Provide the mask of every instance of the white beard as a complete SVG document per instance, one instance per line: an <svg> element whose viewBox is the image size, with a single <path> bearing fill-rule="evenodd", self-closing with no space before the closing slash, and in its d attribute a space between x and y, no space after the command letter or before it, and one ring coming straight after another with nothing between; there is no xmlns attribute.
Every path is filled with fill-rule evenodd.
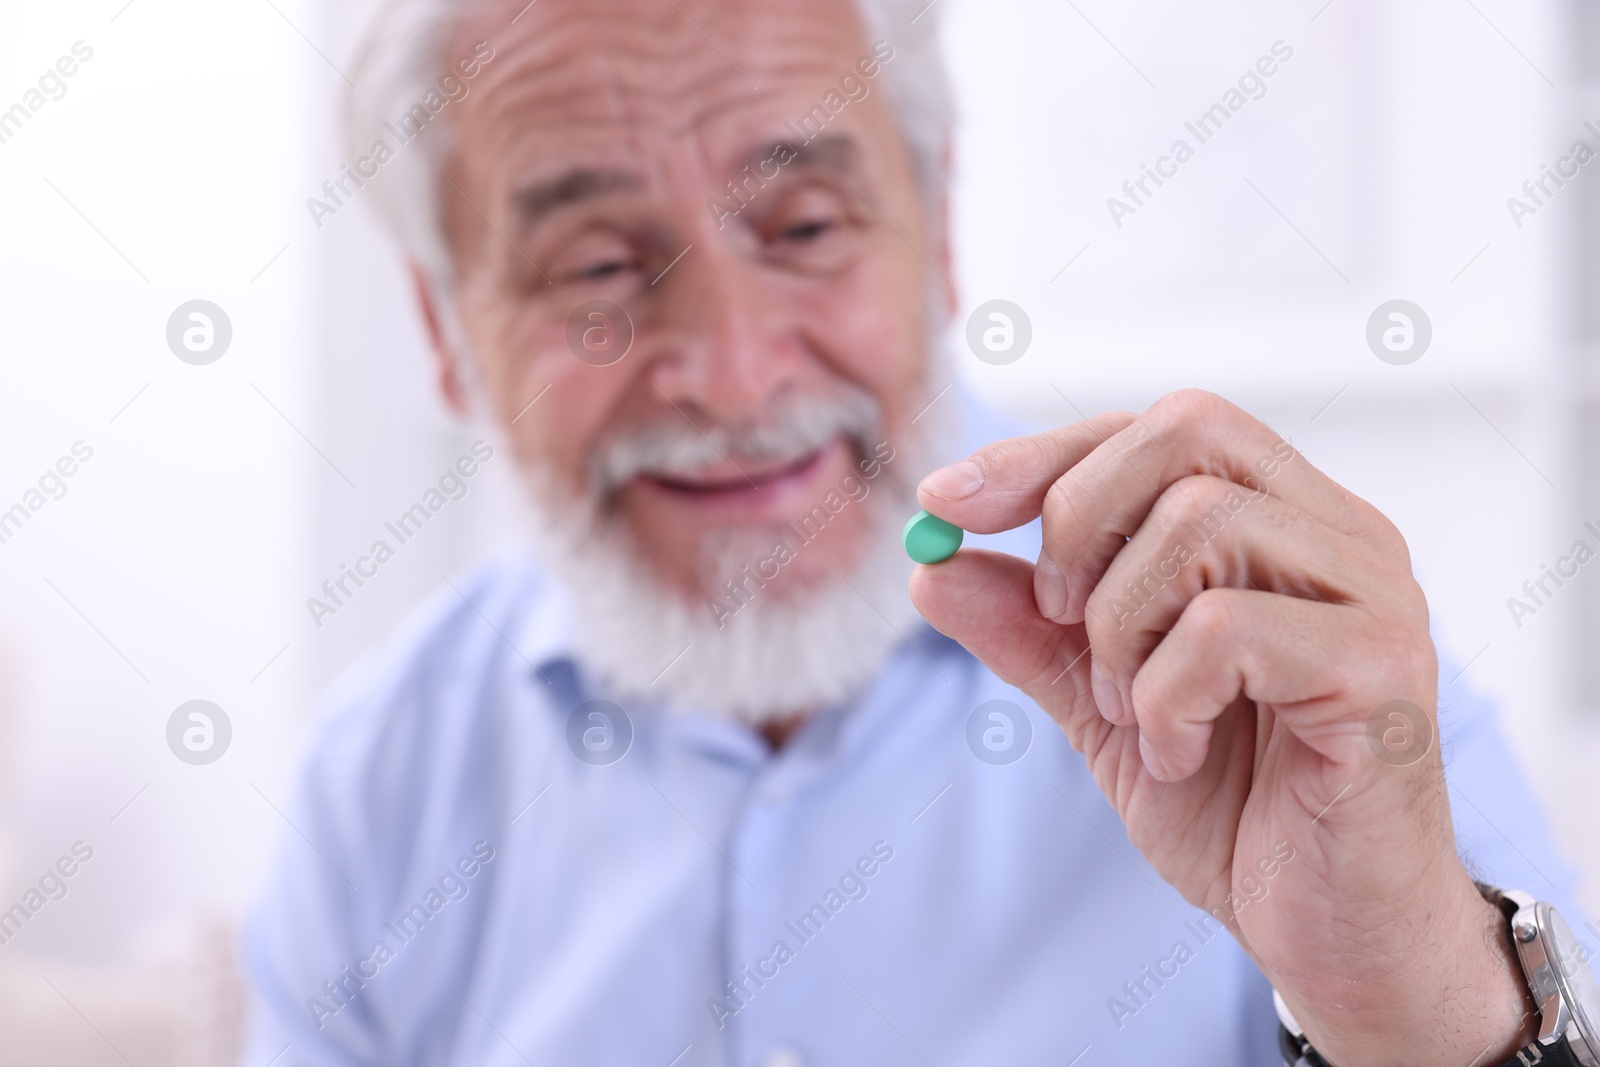
<svg viewBox="0 0 1600 1067"><path fill-rule="evenodd" d="M574 654L580 666L613 697L637 707L657 705L760 724L844 702L863 691L894 648L909 638L920 622L906 590L913 564L900 547L902 525L918 508L914 487L960 436L954 398L945 397L924 412L873 480L852 467L866 494L839 492L846 509L865 509L865 543L849 572L806 583L782 567L769 579L775 544L782 539L801 560L809 549L792 527L729 531L703 544L699 570L705 588L722 592L687 596L659 579L633 543L633 535L595 501L558 488L541 471L523 470L537 527L536 545L547 566L562 580L572 605ZM859 449L868 456L881 437L854 434ZM728 580L744 583L738 593L728 591Z"/></svg>
<svg viewBox="0 0 1600 1067"><path fill-rule="evenodd" d="M877 506L865 552L850 574L801 591L785 587L783 572L762 588L748 582L736 614L726 614L739 602L725 596L718 611L707 598L691 600L665 586L613 537L568 546L562 567L573 600L576 654L581 663L621 697L734 716L757 723L836 703L854 694L874 674L890 650L915 623L916 614L905 591L912 563L900 549L892 516L905 512L904 495L881 485L852 508L880 501L899 506ZM741 566L773 556L773 538L758 552L732 555L728 562Z"/></svg>

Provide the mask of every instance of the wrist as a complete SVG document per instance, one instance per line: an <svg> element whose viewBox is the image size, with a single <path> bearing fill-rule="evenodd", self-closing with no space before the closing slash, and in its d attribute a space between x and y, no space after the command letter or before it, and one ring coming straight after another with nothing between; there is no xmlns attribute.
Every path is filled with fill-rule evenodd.
<svg viewBox="0 0 1600 1067"><path fill-rule="evenodd" d="M1340 990L1326 989L1297 1003L1293 993L1283 994L1311 1043L1326 1062L1337 1067L1484 1067L1505 1062L1537 1035L1539 1020L1504 914L1468 884L1469 893L1455 894L1408 951L1373 969L1374 977L1347 984Z"/></svg>

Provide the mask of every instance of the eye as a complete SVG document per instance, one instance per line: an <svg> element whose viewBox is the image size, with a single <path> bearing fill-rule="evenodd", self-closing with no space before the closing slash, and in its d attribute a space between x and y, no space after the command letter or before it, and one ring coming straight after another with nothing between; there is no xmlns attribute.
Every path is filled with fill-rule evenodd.
<svg viewBox="0 0 1600 1067"><path fill-rule="evenodd" d="M841 207L836 196L820 188L812 187L795 191L773 214L767 228L770 240L801 244L817 241L838 228L841 222Z"/></svg>
<svg viewBox="0 0 1600 1067"><path fill-rule="evenodd" d="M631 264L621 259L610 259L579 268L576 273L578 277L587 280L596 280L606 278L630 268Z"/></svg>
<svg viewBox="0 0 1600 1067"><path fill-rule="evenodd" d="M789 224L782 232L781 236L785 239L803 242L819 237L825 233L835 225L835 220L828 218L824 218Z"/></svg>
<svg viewBox="0 0 1600 1067"><path fill-rule="evenodd" d="M767 261L807 272L835 270L848 261L857 242L852 239L859 229L840 193L824 184L818 183L794 191L773 209L761 226Z"/></svg>
<svg viewBox="0 0 1600 1067"><path fill-rule="evenodd" d="M610 281L639 268L638 256L630 243L619 235L611 232L587 233L574 241L556 258L554 274L570 282L581 284Z"/></svg>

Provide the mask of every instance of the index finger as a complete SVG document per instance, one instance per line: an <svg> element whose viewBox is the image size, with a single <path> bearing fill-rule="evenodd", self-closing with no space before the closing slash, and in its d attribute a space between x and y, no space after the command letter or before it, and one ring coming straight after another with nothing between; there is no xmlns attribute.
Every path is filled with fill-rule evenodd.
<svg viewBox="0 0 1600 1067"><path fill-rule="evenodd" d="M1040 516L1050 487L1064 474L1110 438L1136 421L1133 414L1125 412L1108 412L1080 422L1040 433L1002 440L981 448L967 459L932 472L918 486L918 500L927 511L970 532L984 534L995 533L1021 526Z"/></svg>
<svg viewBox="0 0 1600 1067"><path fill-rule="evenodd" d="M1089 596L1116 556L1145 523L1160 500L1191 476L1202 475L1232 483L1238 490L1188 524L1205 526L1215 514L1219 525L1250 499L1274 498L1289 504L1312 524L1389 545L1391 525L1370 505L1344 490L1306 460L1271 428L1219 397L1196 390L1165 396L1130 425L1056 481L1046 495L1043 517L1045 552L1067 579L1065 606L1055 617L1067 622L1083 618ZM1283 537L1305 537L1304 530L1284 529Z"/></svg>

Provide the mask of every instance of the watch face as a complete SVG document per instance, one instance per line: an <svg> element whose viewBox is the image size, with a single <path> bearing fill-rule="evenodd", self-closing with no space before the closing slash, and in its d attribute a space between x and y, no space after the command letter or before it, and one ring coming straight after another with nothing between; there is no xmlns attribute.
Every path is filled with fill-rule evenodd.
<svg viewBox="0 0 1600 1067"><path fill-rule="evenodd" d="M1566 922L1552 907L1549 911L1551 936L1562 981L1582 1038L1587 1044L1592 1056L1600 1056L1600 1031L1596 1027L1600 1020L1600 985L1589 962L1594 954L1587 945L1577 939Z"/></svg>

